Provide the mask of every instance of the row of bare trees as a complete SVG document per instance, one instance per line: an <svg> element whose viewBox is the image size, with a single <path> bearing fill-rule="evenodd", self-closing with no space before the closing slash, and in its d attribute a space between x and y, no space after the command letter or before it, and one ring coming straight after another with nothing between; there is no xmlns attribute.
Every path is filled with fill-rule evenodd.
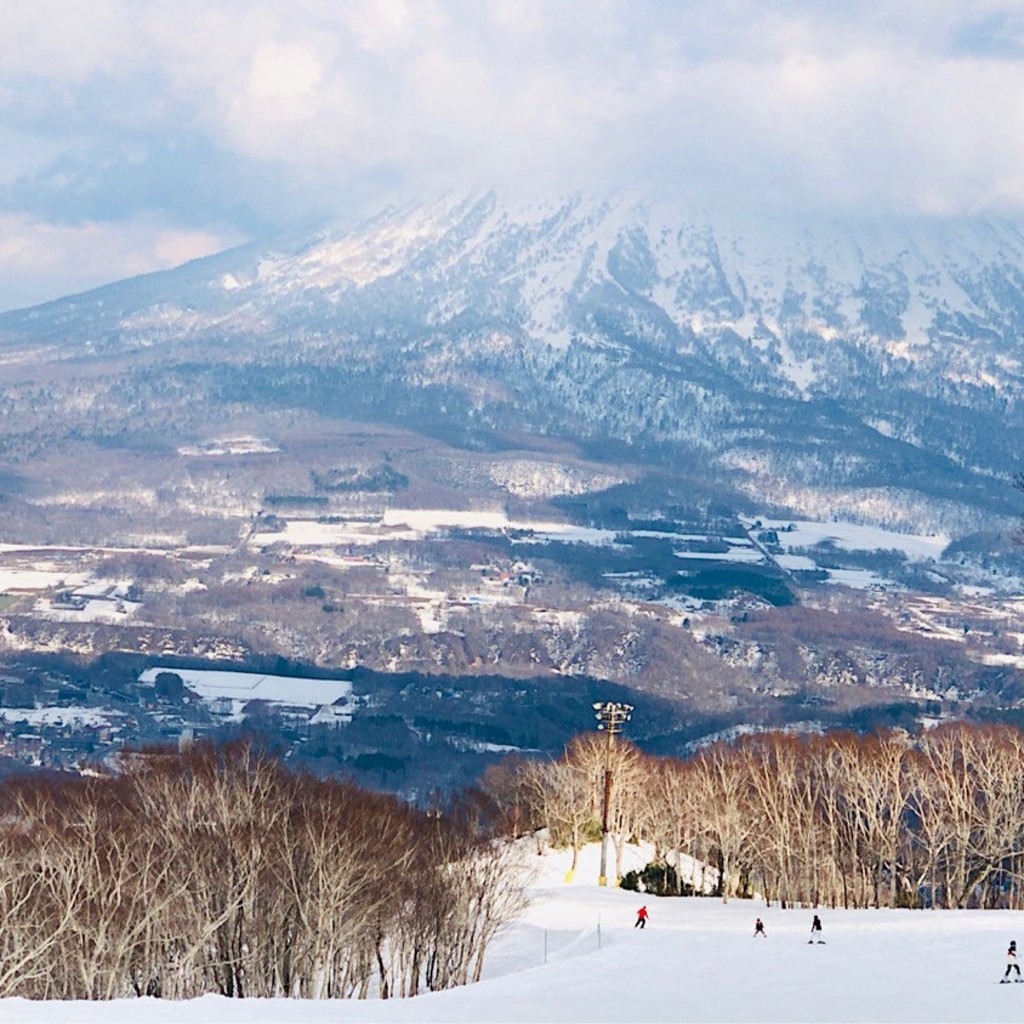
<svg viewBox="0 0 1024 1024"><path fill-rule="evenodd" d="M469 813L424 814L392 798L340 783L290 773L276 760L240 743L226 748L197 747L182 754L129 755L119 776L78 780L37 778L8 781L0 792L0 997L107 999L131 994L186 998L212 992L232 996L332 997L412 995L424 988L441 989L478 979L488 943L500 926L520 911L523 897L509 863L508 844L488 840Z"/></svg>
<svg viewBox="0 0 1024 1024"><path fill-rule="evenodd" d="M688 867L695 889L703 891L702 881L693 878L694 863L707 866L704 877L722 897L757 894L785 905L1020 908L1024 903L1024 734L1015 727L950 723L911 737L901 730L865 736L842 732L800 736L763 732L709 745L685 760L644 756L625 741L609 746L604 737L589 735L572 740L561 759L545 762L509 761L490 772L484 783L501 806L512 833L547 827L554 840L575 850L596 835L606 757L613 771L611 814L620 877L622 841L627 837L649 841L681 892Z"/></svg>

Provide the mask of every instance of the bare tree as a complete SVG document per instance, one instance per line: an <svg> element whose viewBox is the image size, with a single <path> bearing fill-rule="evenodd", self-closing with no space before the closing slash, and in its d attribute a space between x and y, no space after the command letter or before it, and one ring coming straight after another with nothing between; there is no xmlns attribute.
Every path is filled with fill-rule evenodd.
<svg viewBox="0 0 1024 1024"><path fill-rule="evenodd" d="M5 784L7 814L0 823L0 993L35 997L107 999L132 993L184 998L214 991L231 996L365 997L375 976L383 994L416 992L423 980L437 988L478 978L488 943L498 928L521 906L522 890L507 861L507 848L465 817L438 822L390 797L289 773L274 759L242 743L219 748L200 745L183 755L158 752L127 755L116 777L78 782Z"/></svg>
<svg viewBox="0 0 1024 1024"><path fill-rule="evenodd" d="M708 837L713 843L718 859L719 889L723 902L727 902L736 882L736 869L747 849L747 842L757 827L750 799L750 777L743 764L728 744L720 742L703 749L694 760L693 782L696 795L701 804Z"/></svg>
<svg viewBox="0 0 1024 1024"><path fill-rule="evenodd" d="M572 850L571 872L577 869L579 851L586 842L593 838L599 825L594 814L593 779L583 767L564 759L557 761L525 762L520 774L527 801L549 830L552 845L567 845Z"/></svg>

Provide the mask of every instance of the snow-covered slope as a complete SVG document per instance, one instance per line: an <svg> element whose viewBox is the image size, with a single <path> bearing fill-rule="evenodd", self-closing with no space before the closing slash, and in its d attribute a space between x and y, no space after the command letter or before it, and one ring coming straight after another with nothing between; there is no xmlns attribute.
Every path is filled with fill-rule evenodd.
<svg viewBox="0 0 1024 1024"><path fill-rule="evenodd" d="M656 899L596 886L598 847L585 849L574 885L561 885L567 855L544 858L532 908L493 945L483 983L408 1000L324 1002L229 1000L213 996L182 1004L150 999L88 1004L0 1002L3 1019L18 1024L42 1024L70 1020L90 1024L127 1024L141 1013L152 1023L218 1021L224 1024L332 1022L460 1022L855 1021L872 1022L1019 1021L1024 1015L1024 985L1000 985L1009 940L1024 933L1024 913L1004 911L820 911L826 945L808 945L812 910L768 907L757 901L735 901L726 906L716 899ZM650 923L644 931L632 928L641 901L649 907ZM752 938L755 917L765 921L767 938Z"/></svg>

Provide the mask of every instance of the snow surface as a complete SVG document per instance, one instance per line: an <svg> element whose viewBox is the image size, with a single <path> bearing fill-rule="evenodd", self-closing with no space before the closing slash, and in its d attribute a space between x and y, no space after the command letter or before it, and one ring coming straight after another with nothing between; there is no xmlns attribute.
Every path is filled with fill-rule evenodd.
<svg viewBox="0 0 1024 1024"><path fill-rule="evenodd" d="M331 1001L233 1000L212 996L182 1003L132 999L112 1003L0 1001L2 1020L28 1024L135 1024L142 1015L148 1024L216 1022L220 1024L347 1024L351 1022L578 1022L731 1021L1007 1022L1024 1020L1024 985L999 985L1009 939L1024 937L1024 913L1004 911L820 911L827 945L807 944L813 910L768 908L760 901L731 901L727 906L715 899L660 899L596 886L598 846L585 849L573 885L563 884L567 853L534 858L540 866L531 909L492 944L482 983L408 1000ZM635 910L644 902L652 915L646 930L634 930ZM767 939L752 938L757 915L766 923Z"/></svg>
<svg viewBox="0 0 1024 1024"><path fill-rule="evenodd" d="M144 671L139 678L140 682L155 683L159 672L173 672L179 676L187 688L205 700L224 698L245 702L259 700L299 707L315 707L332 703L351 694L352 686L351 681L292 677L217 670L203 670L154 667Z"/></svg>
<svg viewBox="0 0 1024 1024"><path fill-rule="evenodd" d="M226 438L210 441L198 446L186 446L178 448L179 454L190 456L211 456L257 454L268 454L280 451L278 447L268 440L245 435L240 437Z"/></svg>
<svg viewBox="0 0 1024 1024"><path fill-rule="evenodd" d="M48 726L65 726L76 729L92 726L104 726L110 724L112 719L124 718L123 713L112 710L70 706L27 709L15 708L0 708L0 720L10 723L24 722L37 727Z"/></svg>
<svg viewBox="0 0 1024 1024"><path fill-rule="evenodd" d="M752 564L760 564L766 561L765 557L760 550L747 546L730 546L726 552L680 551L674 551L675 557L688 560L727 562L738 562Z"/></svg>
<svg viewBox="0 0 1024 1024"><path fill-rule="evenodd" d="M478 529L497 533L508 531L524 533L521 542L559 541L569 543L612 544L617 536L616 531L579 526L565 522L512 520L501 511L433 509L425 510L389 509L380 520L353 520L340 523L325 523L315 520L289 519L282 531L254 533L250 542L257 547L282 542L295 547L317 547L347 545L372 545L395 540L417 541L450 529Z"/></svg>
<svg viewBox="0 0 1024 1024"><path fill-rule="evenodd" d="M119 623L126 618L137 615L141 607L139 603L120 600L102 599L87 600L82 608L71 609L55 607L47 600L38 601L35 605L34 612L38 617L53 621L76 622L92 621L96 622Z"/></svg>
<svg viewBox="0 0 1024 1024"><path fill-rule="evenodd" d="M901 589L895 584L870 570L860 569L827 569L828 576L825 582L828 584L845 586L851 589Z"/></svg>
<svg viewBox="0 0 1024 1024"><path fill-rule="evenodd" d="M59 587L72 587L84 582L89 577L84 573L77 573L58 568L51 569L37 568L0 568L0 591L41 591Z"/></svg>
<svg viewBox="0 0 1024 1024"><path fill-rule="evenodd" d="M790 555L774 555L774 560L779 567L791 571L813 571L818 569L817 563L812 559L806 556L800 555Z"/></svg>
<svg viewBox="0 0 1024 1024"><path fill-rule="evenodd" d="M908 559L921 561L939 558L951 539L944 535L925 535L902 533L844 521L821 523L822 522L762 519L758 530L776 530L780 545L788 551L798 548L810 548L828 540L844 550L900 550Z"/></svg>

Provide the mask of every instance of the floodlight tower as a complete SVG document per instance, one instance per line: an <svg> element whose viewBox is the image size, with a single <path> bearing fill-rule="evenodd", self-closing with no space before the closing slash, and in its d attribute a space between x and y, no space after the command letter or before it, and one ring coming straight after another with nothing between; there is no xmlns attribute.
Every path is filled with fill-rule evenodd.
<svg viewBox="0 0 1024 1024"><path fill-rule="evenodd" d="M602 821L602 840L599 878L598 885L607 886L607 852L609 833L609 812L612 784L611 753L615 735L620 731L623 724L631 719L632 705L615 702L598 702L593 704L598 730L606 731L607 739L605 754L604 787Z"/></svg>

